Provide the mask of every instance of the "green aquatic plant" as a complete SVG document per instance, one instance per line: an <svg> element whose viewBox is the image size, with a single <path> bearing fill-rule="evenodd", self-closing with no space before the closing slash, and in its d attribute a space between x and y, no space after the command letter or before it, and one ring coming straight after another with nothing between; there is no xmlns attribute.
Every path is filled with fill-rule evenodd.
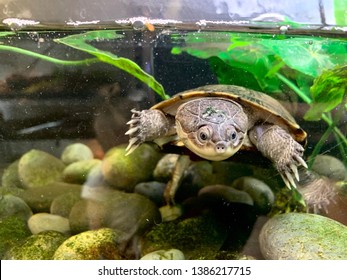
<svg viewBox="0 0 347 280"><path fill-rule="evenodd" d="M328 128L321 138L312 152L310 163L311 165L315 157L320 151L324 142L330 134L334 134L344 161L347 165L347 138L336 125L341 114L347 112L346 102L347 66L347 40L339 39L305 36L292 36L281 34L258 34L218 32L220 33L201 32L187 34L184 38L184 45L172 48L172 53L178 55L184 52L199 58L208 60L220 83L227 84L237 84L272 94L282 92L284 86L291 90L304 102L311 106L305 116L306 121L316 121L321 119L328 124ZM340 113L333 116L329 113L338 107Z"/></svg>
<svg viewBox="0 0 347 280"><path fill-rule="evenodd" d="M114 40L123 38L123 35L119 34L115 31L109 30L104 30L100 31L93 31L72 35L57 39L55 39L55 42L60 43L89 54L94 57L88 59L71 61L69 60L62 60L27 50L11 46L0 44L0 51L5 51L12 52L37 58L53 63L67 66L88 65L95 63L101 62L110 64L130 74L146 84L156 92L162 99L167 99L168 97L165 93L163 86L151 75L142 70L141 67L131 60L126 58L117 56L117 55L107 51L101 50L92 45L96 42ZM6 31L6 35L12 35L14 34Z"/></svg>

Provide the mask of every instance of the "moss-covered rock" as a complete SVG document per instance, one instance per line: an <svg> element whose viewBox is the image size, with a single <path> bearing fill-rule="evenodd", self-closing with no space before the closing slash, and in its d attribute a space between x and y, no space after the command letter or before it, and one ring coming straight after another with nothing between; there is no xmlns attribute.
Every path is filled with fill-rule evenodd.
<svg viewBox="0 0 347 280"><path fill-rule="evenodd" d="M50 213L53 214L68 218L70 214L72 208L77 201L81 200L81 195L79 192L75 191L73 192L68 192L60 195L54 198L51 204L50 209Z"/></svg>
<svg viewBox="0 0 347 280"><path fill-rule="evenodd" d="M67 237L63 234L58 232L52 231L46 231L29 237L24 240L25 241L14 246L9 250L5 253L4 259L11 260L49 260L53 259L53 255L56 250L62 243Z"/></svg>
<svg viewBox="0 0 347 280"><path fill-rule="evenodd" d="M82 189L81 185L71 184L59 182L53 182L43 187L38 187L30 189L25 190L17 194L17 195L25 201L34 212L49 212L52 201L58 196L64 194L71 192L77 194L75 195L80 195Z"/></svg>
<svg viewBox="0 0 347 280"><path fill-rule="evenodd" d="M95 159L91 159L87 160L83 160L75 162L70 164L64 169L63 174L63 179L65 182L78 184L82 184L87 180L88 176L88 175L93 168L98 165L101 164L101 160Z"/></svg>
<svg viewBox="0 0 347 280"><path fill-rule="evenodd" d="M162 155L152 146L148 144L143 144L128 156L125 156L125 146L123 145L113 148L107 152L102 163L102 172L106 182L116 189L132 192L137 183L148 181L151 179L153 171L158 161Z"/></svg>
<svg viewBox="0 0 347 280"><path fill-rule="evenodd" d="M266 222L261 231L259 236L260 248L263 255L266 259L308 260L347 260L347 226L326 217L314 214L302 213L287 213L275 216Z"/></svg>
<svg viewBox="0 0 347 280"><path fill-rule="evenodd" d="M25 202L25 201L18 197L10 194L8 194L1 197L0 198L0 220L10 216L16 216L21 218L25 221L27 221L32 215L33 214L30 208Z"/></svg>
<svg viewBox="0 0 347 280"><path fill-rule="evenodd" d="M27 221L26 223L21 217L11 216L0 221L0 259L2 259L6 251L12 247L22 242L26 238L31 235L31 233L27 225Z"/></svg>
<svg viewBox="0 0 347 280"><path fill-rule="evenodd" d="M61 156L61 160L67 165L68 165L75 162L86 160L90 160L94 158L93 152L92 151L87 145L80 143L73 143L75 144L68 145L63 151Z"/></svg>
<svg viewBox="0 0 347 280"><path fill-rule="evenodd" d="M50 154L43 151L33 149L22 156L19 161L18 168L18 174L24 188L32 188L45 186L52 182L59 181L62 177L62 173L65 167L64 163L59 159Z"/></svg>
<svg viewBox="0 0 347 280"><path fill-rule="evenodd" d="M21 180L19 179L18 168L19 160L12 162L6 169L5 167L5 169L2 176L2 187L7 188L22 188L23 186Z"/></svg>
<svg viewBox="0 0 347 280"><path fill-rule="evenodd" d="M53 259L58 260L100 260L104 259L111 260L117 260L122 259L121 252L121 244L123 240L123 236L122 232L121 232L107 228L102 228L102 229L86 231L71 237L62 243L59 248L55 251Z"/></svg>
<svg viewBox="0 0 347 280"><path fill-rule="evenodd" d="M182 251L186 259L213 259L223 244L226 238L226 229L218 223L216 221L212 216L207 215L187 219L180 221L177 220L160 224L154 227L144 238L142 255L145 255L151 252L159 250L167 250L174 248Z"/></svg>

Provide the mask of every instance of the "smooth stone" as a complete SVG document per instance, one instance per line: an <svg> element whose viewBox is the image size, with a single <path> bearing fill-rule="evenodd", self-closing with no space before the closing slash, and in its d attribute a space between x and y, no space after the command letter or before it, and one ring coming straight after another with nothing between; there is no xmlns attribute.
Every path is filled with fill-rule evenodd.
<svg viewBox="0 0 347 280"><path fill-rule="evenodd" d="M72 208L75 204L77 201L81 200L81 194L77 192L68 192L63 194L62 194L54 198L50 206L50 213L53 214L68 218Z"/></svg>
<svg viewBox="0 0 347 280"><path fill-rule="evenodd" d="M227 236L226 227L217 222L214 216L204 215L181 220L177 220L170 222L162 223L152 228L150 232L143 237L142 255L145 255L154 251L161 250L169 250L173 248L182 251L186 259L213 259L223 245Z"/></svg>
<svg viewBox="0 0 347 280"><path fill-rule="evenodd" d="M71 192L73 193L80 194L82 187L79 185L60 182L54 182L42 187L38 187L30 189L25 190L17 194L17 196L23 199L29 206L33 212L49 212L52 201L58 196L64 194Z"/></svg>
<svg viewBox="0 0 347 280"><path fill-rule="evenodd" d="M165 205L159 208L160 214L161 214L161 218L163 222L167 222L172 221L177 219L183 215L183 210L181 206L177 204L175 205Z"/></svg>
<svg viewBox="0 0 347 280"><path fill-rule="evenodd" d="M22 218L26 222L32 215L33 214L31 209L24 200L18 197L9 194L1 196L0 197L0 221L5 218L10 216L14 216Z"/></svg>
<svg viewBox="0 0 347 280"><path fill-rule="evenodd" d="M224 203L238 203L245 204L253 206L254 204L252 197L246 192L244 191L237 190L229 186L221 185L211 185L203 188L199 191L198 196L205 199L210 200L213 202L216 201L221 201Z"/></svg>
<svg viewBox="0 0 347 280"><path fill-rule="evenodd" d="M43 151L33 149L22 156L19 161L18 167L18 171L19 177L22 183L24 188L33 188L45 186L52 182L61 180L62 174L65 167L64 163L59 159Z"/></svg>
<svg viewBox="0 0 347 280"><path fill-rule="evenodd" d="M261 231L259 236L260 248L265 259L274 260L347 260L347 226L329 218L315 214L301 213L287 213L275 216L266 222Z"/></svg>
<svg viewBox="0 0 347 280"><path fill-rule="evenodd" d="M149 182L145 182L137 184L134 189L134 192L145 196L151 200L158 205L162 205L164 202L164 192L166 187L166 183L159 182L155 181L151 181Z"/></svg>
<svg viewBox="0 0 347 280"><path fill-rule="evenodd" d="M51 231L46 231L38 234L32 235L25 239L25 241L12 247L9 251L6 252L4 259L11 260L52 260L55 252L58 247L65 241L67 237L63 234L59 232Z"/></svg>
<svg viewBox="0 0 347 280"><path fill-rule="evenodd" d="M146 144L141 144L134 152L127 156L125 156L125 146L121 145L113 148L107 152L102 163L102 171L106 182L116 189L132 192L136 184L142 182L151 181L153 171L157 163L162 156L152 145Z"/></svg>
<svg viewBox="0 0 347 280"><path fill-rule="evenodd" d="M2 176L2 184L1 186L5 188L23 188L21 180L19 178L18 170L19 160L16 160L8 166L5 169Z"/></svg>
<svg viewBox="0 0 347 280"><path fill-rule="evenodd" d="M6 251L17 244L21 244L27 237L31 235L31 233L27 225L27 222L20 217L15 216L11 216L1 220L0 225L0 259L2 259Z"/></svg>
<svg viewBox="0 0 347 280"><path fill-rule="evenodd" d="M185 260L185 258L183 252L177 249L171 249L169 250L158 250L147 254L140 259L141 260Z"/></svg>
<svg viewBox="0 0 347 280"><path fill-rule="evenodd" d="M179 155L177 154L165 154L158 162L153 172L153 178L158 181L165 182L171 180L172 174L176 164L179 157Z"/></svg>
<svg viewBox="0 0 347 280"><path fill-rule="evenodd" d="M119 230L131 236L135 234L141 234L149 229L154 225L160 223L161 220L159 211L156 205L147 198L141 195L133 193L126 193L114 190L105 199L100 201L92 200L82 200L77 202L72 209L69 217L71 230L73 233L77 233L92 229L96 229L105 227Z"/></svg>
<svg viewBox="0 0 347 280"><path fill-rule="evenodd" d="M123 258L120 253L120 249L123 239L123 233L119 231L106 228L102 228L102 229L86 231L79 234L73 236L64 241L55 252L53 258L55 260L119 260Z"/></svg>
<svg viewBox="0 0 347 280"><path fill-rule="evenodd" d="M44 231L48 231L50 230L60 232L65 234L69 234L70 230L69 221L68 219L57 215L46 213L37 213L30 217L28 221L28 226L32 234L37 234Z"/></svg>
<svg viewBox="0 0 347 280"><path fill-rule="evenodd" d="M97 165L101 164L101 160L95 159L90 159L88 160L83 160L72 163L67 166L66 167L63 172L63 181L68 183L83 184L87 180L88 176L92 169L96 167Z"/></svg>
<svg viewBox="0 0 347 280"><path fill-rule="evenodd" d="M326 155L317 155L312 166L312 170L316 172L321 175L325 176L331 179L338 181L342 181L347 179L347 170L343 163L338 159L332 156Z"/></svg>
<svg viewBox="0 0 347 280"><path fill-rule="evenodd" d="M271 210L274 203L275 199L274 193L268 185L262 181L252 177L247 176L236 179L232 184L232 187L238 190L244 191L248 193L251 197L254 203L257 213L262 214L267 214Z"/></svg>
<svg viewBox="0 0 347 280"><path fill-rule="evenodd" d="M68 165L75 162L86 160L90 160L94 158L93 152L92 151L87 145L80 143L73 143L75 144L68 145L63 151L61 155L61 160L67 165Z"/></svg>

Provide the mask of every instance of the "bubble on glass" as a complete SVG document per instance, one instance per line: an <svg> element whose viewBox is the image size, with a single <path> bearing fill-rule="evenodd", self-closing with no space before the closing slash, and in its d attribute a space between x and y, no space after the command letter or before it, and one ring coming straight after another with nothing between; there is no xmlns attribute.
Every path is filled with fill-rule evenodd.
<svg viewBox="0 0 347 280"><path fill-rule="evenodd" d="M287 25L282 25L284 26L280 26L279 30L280 28L280 33L282 34L286 34L288 32L289 28L289 26Z"/></svg>
<svg viewBox="0 0 347 280"><path fill-rule="evenodd" d="M134 20L136 21L132 22L132 26L134 30L141 31L145 30L146 29L146 25L144 21L142 20Z"/></svg>

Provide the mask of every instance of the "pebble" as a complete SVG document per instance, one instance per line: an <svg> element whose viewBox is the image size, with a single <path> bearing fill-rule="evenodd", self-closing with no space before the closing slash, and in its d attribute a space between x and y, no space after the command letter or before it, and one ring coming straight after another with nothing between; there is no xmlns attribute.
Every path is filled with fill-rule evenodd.
<svg viewBox="0 0 347 280"><path fill-rule="evenodd" d="M257 214L267 214L271 210L274 203L275 199L274 193L268 185L262 181L256 178L247 176L236 179L232 184L232 187L238 190L244 191L250 195L254 203L254 208L255 206Z"/></svg>
<svg viewBox="0 0 347 280"><path fill-rule="evenodd" d="M95 168L97 165L101 164L101 160L95 159L90 159L88 160L83 160L72 163L67 166L63 171L62 178L63 176L63 181L69 183L81 184L85 183L88 177L88 175L94 167Z"/></svg>
<svg viewBox="0 0 347 280"><path fill-rule="evenodd" d="M134 192L145 196L155 203L157 205L163 205L164 201L164 192L166 187L166 183L159 182L155 181L151 181L149 182L145 182L137 184L134 189Z"/></svg>
<svg viewBox="0 0 347 280"><path fill-rule="evenodd" d="M260 232L259 239L261 251L265 259L274 260L347 260L347 226L329 218L315 214L303 213L287 213L275 216L267 221Z"/></svg>
<svg viewBox="0 0 347 280"><path fill-rule="evenodd" d="M153 172L153 176L155 180L162 182L166 182L170 180L171 180L172 174L176 164L179 157L179 155L177 154L165 154L158 162Z"/></svg>
<svg viewBox="0 0 347 280"><path fill-rule="evenodd" d="M37 213L30 217L28 221L28 226L32 234L37 234L44 231L48 231L50 230L60 232L65 234L69 234L70 232L69 220L66 218L56 215L48 213Z"/></svg>
<svg viewBox="0 0 347 280"><path fill-rule="evenodd" d="M125 146L121 145L113 148L107 152L102 162L102 172L106 182L116 189L123 190L129 192L133 192L135 185L141 182L145 182L151 180L153 171L157 163L162 156L152 145L146 144L141 144L134 152L127 156L125 156Z"/></svg>
<svg viewBox="0 0 347 280"><path fill-rule="evenodd" d="M321 175L325 176L331 179L338 181L342 181L347 179L347 170L343 163L338 159L332 156L326 155L317 155L312 166L312 170L316 172Z"/></svg>
<svg viewBox="0 0 347 280"><path fill-rule="evenodd" d="M18 168L18 174L24 188L33 188L45 186L52 182L58 181L62 178L62 173L65 167L64 163L59 159L43 151L33 149L22 156L19 161Z"/></svg>
<svg viewBox="0 0 347 280"><path fill-rule="evenodd" d="M23 188L22 183L19 178L18 169L19 160L12 162L6 169L5 167L5 169L2 176L2 184L1 186L5 188Z"/></svg>
<svg viewBox="0 0 347 280"><path fill-rule="evenodd" d="M158 250L147 254L140 259L141 260L185 260L185 258L183 252L177 249L171 249L169 250Z"/></svg>
<svg viewBox="0 0 347 280"><path fill-rule="evenodd" d="M58 247L65 241L67 237L63 234L59 232L51 231L46 231L38 234L32 235L26 238L24 242L18 243L5 253L4 259L9 260L52 260L55 252Z"/></svg>
<svg viewBox="0 0 347 280"><path fill-rule="evenodd" d="M31 233L27 226L27 222L20 217L14 216L9 216L9 217L2 219L0 223L0 259L3 259L3 256L7 250L16 245L21 243L26 238L31 235Z"/></svg>
<svg viewBox="0 0 347 280"><path fill-rule="evenodd" d="M73 143L75 144L68 145L63 151L61 155L61 160L67 165L68 165L75 162L86 160L90 160L94 158L93 152L92 151L87 145L80 143Z"/></svg>
<svg viewBox="0 0 347 280"><path fill-rule="evenodd" d="M0 220L10 216L15 216L21 218L25 221L26 221L33 215L32 211L28 205L26 204L24 200L18 197L9 194L1 196L0 197Z"/></svg>
<svg viewBox="0 0 347 280"><path fill-rule="evenodd" d="M40 212L49 212L52 201L58 196L64 194L71 192L73 193L80 194L81 192L81 185L71 184L60 182L53 182L43 187L38 187L30 189L25 190L22 192L18 193L18 196L24 200L28 204L32 211L37 213Z"/></svg>
<svg viewBox="0 0 347 280"><path fill-rule="evenodd" d="M172 221L177 219L183 215L183 208L178 204L174 205L165 205L159 208L159 209L161 216L162 221L165 222Z"/></svg>
<svg viewBox="0 0 347 280"><path fill-rule="evenodd" d="M73 233L77 233L92 229L96 229L104 227L115 229L123 232L131 236L135 234L141 234L153 226L161 221L159 211L156 205L147 198L141 195L133 193L126 193L113 190L105 199L100 201L94 200L82 200L77 202L72 209L69 217L71 229Z"/></svg>
<svg viewBox="0 0 347 280"><path fill-rule="evenodd" d="M53 199L51 204L50 207L50 213L53 214L68 218L72 208L77 201L81 200L81 196L80 193L76 192L68 192L58 196Z"/></svg>
<svg viewBox="0 0 347 280"><path fill-rule="evenodd" d="M210 202L214 204L217 203L240 203L249 205L253 206L254 204L252 197L246 192L244 191L237 190L229 186L221 185L211 185L205 187L200 190L198 194L199 198L203 198L210 201Z"/></svg>
<svg viewBox="0 0 347 280"><path fill-rule="evenodd" d="M102 229L86 231L76 235L72 236L63 242L57 249L54 254L53 259L56 260L119 260L123 258L121 255L120 248L123 241L123 233L119 231L106 228L100 228Z"/></svg>

